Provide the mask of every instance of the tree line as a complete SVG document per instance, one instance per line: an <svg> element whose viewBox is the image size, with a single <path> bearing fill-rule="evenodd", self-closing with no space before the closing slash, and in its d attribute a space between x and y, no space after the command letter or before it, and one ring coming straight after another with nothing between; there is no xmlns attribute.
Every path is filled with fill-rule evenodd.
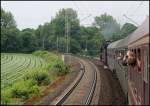
<svg viewBox="0 0 150 106"><path fill-rule="evenodd" d="M44 23L44 25L39 25L37 29L27 28L26 28L22 30L18 30L16 22L11 12L4 11L1 7L1 52L18 52L29 53L38 50L59 51L57 52L65 53L66 51L67 41L69 44L69 53L80 54L95 56L100 54L100 48L107 42L105 41L110 41L112 42L125 37L129 34L133 32L137 27L130 23L126 23L121 27L114 17L105 13L99 16L96 16L92 25L87 27L80 25L80 22L76 11L70 8L64 9L60 9L60 10L53 19L52 19L48 22ZM67 17L69 40L66 40L66 35L65 37L66 29L66 19Z"/></svg>

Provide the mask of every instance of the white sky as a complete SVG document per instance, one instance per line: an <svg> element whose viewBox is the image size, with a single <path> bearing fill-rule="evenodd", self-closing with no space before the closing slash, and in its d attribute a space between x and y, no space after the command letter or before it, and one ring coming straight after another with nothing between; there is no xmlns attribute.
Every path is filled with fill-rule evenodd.
<svg viewBox="0 0 150 106"><path fill-rule="evenodd" d="M92 23L93 23L95 15L96 16L98 16L106 12L107 13L117 19L117 22L121 24L122 26L125 22L129 22L132 23L131 21L124 17L123 18L123 14L125 14L133 20L139 24L141 24L144 20L149 14L149 1L1 1L1 6L5 11L9 11L13 14L16 21L19 29L30 28L36 28L39 26L37 25L43 24L46 22L50 22L52 16L53 18L59 10L59 9L64 8L72 8L77 11L78 15L78 18L81 20L85 17L91 14L92 16L88 18L81 22L81 25L85 25L86 26L91 24Z"/></svg>

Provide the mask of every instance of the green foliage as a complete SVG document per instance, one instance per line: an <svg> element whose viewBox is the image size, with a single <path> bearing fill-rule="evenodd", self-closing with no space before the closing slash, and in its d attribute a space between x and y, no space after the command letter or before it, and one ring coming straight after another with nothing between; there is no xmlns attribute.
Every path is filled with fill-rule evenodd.
<svg viewBox="0 0 150 106"><path fill-rule="evenodd" d="M133 25L129 23L124 24L124 25L120 30L120 26L114 17L105 13L99 16L96 16L94 20L93 26L87 27L80 26L78 16L76 11L70 8L66 8L66 9L62 8L64 9L61 9L57 12L55 17L53 17L51 21L38 26L38 28L34 30L34 29L27 28L21 31L20 31L16 28L16 24L12 14L9 12L5 12L2 8L1 10L2 16L1 21L1 50L5 52L32 52L36 50L44 50L55 51L57 50L58 52L65 53L66 51L67 42L69 43L69 52L72 53L77 54L81 54L81 53L90 55L95 56L99 54L99 52L100 48L104 45L105 41L109 40L110 41L114 41L125 37L136 29L137 28ZM69 37L70 41L66 40L66 18L68 21ZM45 57L46 55L42 56Z"/></svg>
<svg viewBox="0 0 150 106"><path fill-rule="evenodd" d="M70 42L70 51L75 54L79 52L80 52L81 47L80 46L79 42L77 40L73 39L71 39Z"/></svg>
<svg viewBox="0 0 150 106"><path fill-rule="evenodd" d="M90 27L83 27L82 25L81 30L81 39L80 37L79 41L81 45L81 49L82 49L81 51L82 55L86 55L95 56L99 54L99 51L102 46L104 42L104 38L100 31L97 27L94 26Z"/></svg>
<svg viewBox="0 0 150 106"><path fill-rule="evenodd" d="M16 27L16 23L13 16L10 12L5 12L2 8L1 11L1 51L8 51L6 52L14 51L18 51L20 46L18 45L20 45L19 36L19 31Z"/></svg>
<svg viewBox="0 0 150 106"><path fill-rule="evenodd" d="M117 31L118 32L113 33L113 35L111 39L111 41L114 41L124 38L130 34L137 29L137 27L130 23L126 23L122 26L121 30Z"/></svg>
<svg viewBox="0 0 150 106"><path fill-rule="evenodd" d="M28 29L25 29L20 32L21 39L22 45L21 43L22 49L21 51L26 52L31 52L35 50L36 50L37 46L36 38L34 32L34 30L32 29L26 28Z"/></svg>
<svg viewBox="0 0 150 106"><path fill-rule="evenodd" d="M29 98L30 94L35 93L37 94L39 90L36 90L40 88L37 88L36 83L31 80L22 80L20 81L19 81L13 84L11 94L12 92L12 97L17 98L22 98L20 99L25 100ZM34 87L36 92L32 92L34 91Z"/></svg>
<svg viewBox="0 0 150 106"><path fill-rule="evenodd" d="M130 23L125 23L121 29L120 36L121 34L121 38L123 38L127 36L137 29L138 28L134 25Z"/></svg>
<svg viewBox="0 0 150 106"><path fill-rule="evenodd" d="M33 96L34 95L39 95L40 90L38 85L35 85L31 87L29 91L29 94Z"/></svg>
<svg viewBox="0 0 150 106"><path fill-rule="evenodd" d="M43 25L38 25L40 26L36 29L35 33L36 35L39 48L39 49L46 50L44 49L49 50L56 50L59 45L59 51L61 52L65 52L64 49L64 48L66 45L66 41L64 40L62 40L65 34L65 15L68 19L69 26L71 26L70 32L70 36L75 39L77 39L78 35L79 24L79 20L77 19L77 15L76 11L72 10L74 9L68 8L66 9L61 9L57 14L51 21L51 22L48 23L48 22ZM55 41L59 40L58 46L57 47L57 42Z"/></svg>
<svg viewBox="0 0 150 106"><path fill-rule="evenodd" d="M28 91L29 87L28 89L28 83L27 83L24 81L19 81L19 82L14 84L12 88L12 97L16 98L20 98L27 99L29 98Z"/></svg>
<svg viewBox="0 0 150 106"><path fill-rule="evenodd" d="M9 29L14 28L16 28L16 23L13 16L10 12L5 12L1 7L1 28Z"/></svg>
<svg viewBox="0 0 150 106"><path fill-rule="evenodd" d="M10 103L11 100L10 99L12 95L11 94L11 89L9 88L4 89L6 90L1 90L1 104L7 105L6 104Z"/></svg>
<svg viewBox="0 0 150 106"><path fill-rule="evenodd" d="M104 37L106 40L110 40L113 35L113 33L115 33L120 30L120 26L114 18L114 17L111 16L105 13L105 14L100 15L102 16L96 16L95 19L94 25L100 29L101 33Z"/></svg>
<svg viewBox="0 0 150 106"><path fill-rule="evenodd" d="M65 65L61 59L58 59L60 58L56 55L52 53L45 51L37 51L32 54L38 56L39 56L43 58L43 59L49 63L48 68L47 66L46 70L53 71L54 74L58 75L58 76L67 74L69 71L69 70L68 66Z"/></svg>
<svg viewBox="0 0 150 106"><path fill-rule="evenodd" d="M62 60L58 58L58 56L52 53L47 51L42 51L41 50L33 52L33 55L39 56L45 60L47 62L52 65L53 64L57 61L62 61Z"/></svg>
<svg viewBox="0 0 150 106"><path fill-rule="evenodd" d="M63 62L57 61L56 65L55 63L54 66L53 65L52 69L58 76L61 76L66 74L70 71L69 70L68 66L66 66L63 64L61 63Z"/></svg>
<svg viewBox="0 0 150 106"><path fill-rule="evenodd" d="M22 100L23 101L27 99L31 96L35 95L39 95L39 88L34 81L30 80L21 80L19 81L14 83L13 85L1 90L2 91L1 100L1 104L9 104L15 101L12 100L14 99L12 98L17 98Z"/></svg>
<svg viewBox="0 0 150 106"><path fill-rule="evenodd" d="M5 12L2 8L1 10L1 14L2 12L1 17L1 51L4 52L30 52L36 49L37 45L36 39L34 34L34 30L32 30L28 28L21 31L18 28L17 30L17 26L13 16L10 12Z"/></svg>
<svg viewBox="0 0 150 106"><path fill-rule="evenodd" d="M35 82L39 85L48 85L50 82L49 74L46 70L40 69L35 69L31 71L30 71L25 75L24 79L27 80L31 80Z"/></svg>

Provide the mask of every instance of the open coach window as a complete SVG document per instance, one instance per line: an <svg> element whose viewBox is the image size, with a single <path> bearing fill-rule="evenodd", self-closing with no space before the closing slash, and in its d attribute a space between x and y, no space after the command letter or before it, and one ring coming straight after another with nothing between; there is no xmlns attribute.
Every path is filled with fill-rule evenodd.
<svg viewBox="0 0 150 106"><path fill-rule="evenodd" d="M138 71L141 72L141 51L139 47L137 50L137 61Z"/></svg>
<svg viewBox="0 0 150 106"><path fill-rule="evenodd" d="M149 54L149 50L144 50L144 80L147 84L148 83L149 73L149 55L146 54Z"/></svg>

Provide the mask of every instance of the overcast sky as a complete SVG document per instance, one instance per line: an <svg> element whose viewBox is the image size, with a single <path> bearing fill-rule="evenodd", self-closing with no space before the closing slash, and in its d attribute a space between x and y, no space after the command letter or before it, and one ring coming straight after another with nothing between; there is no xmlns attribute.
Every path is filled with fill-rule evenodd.
<svg viewBox="0 0 150 106"><path fill-rule="evenodd" d="M42 25L46 22L50 22L51 18L51 17L55 17L56 13L57 12L62 8L72 8L77 11L78 15L78 17L81 21L84 17L87 17L90 13L92 16L88 18L81 22L82 25L91 25L89 24L93 23L94 19L95 16L99 16L104 13L106 12L107 13L115 18L116 18L117 22L121 24L122 25L126 22L127 22L133 23L122 15L125 14L130 18L136 22L136 23L141 24L144 20L149 14L149 2L147 1L1 1L1 6L5 11L9 11L13 14L16 21L19 29L30 28L37 28L41 23Z"/></svg>

